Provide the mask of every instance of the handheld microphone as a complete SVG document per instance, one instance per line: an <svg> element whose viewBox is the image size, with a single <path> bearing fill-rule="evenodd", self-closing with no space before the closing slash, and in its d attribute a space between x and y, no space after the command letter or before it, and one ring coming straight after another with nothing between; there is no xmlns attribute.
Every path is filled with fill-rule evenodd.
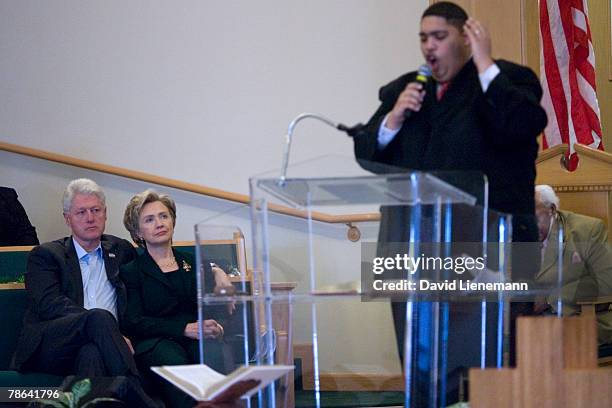
<svg viewBox="0 0 612 408"><path fill-rule="evenodd" d="M415 82L421 83L424 87L426 85L428 81L432 74L430 67L426 64L422 64L418 69ZM413 111L408 109L404 111L404 119L408 119L412 116L413 112Z"/></svg>

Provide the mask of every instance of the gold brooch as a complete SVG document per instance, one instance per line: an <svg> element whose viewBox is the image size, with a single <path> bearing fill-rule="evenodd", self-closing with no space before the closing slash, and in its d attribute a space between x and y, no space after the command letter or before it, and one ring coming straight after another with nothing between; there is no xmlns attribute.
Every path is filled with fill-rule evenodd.
<svg viewBox="0 0 612 408"><path fill-rule="evenodd" d="M182 262L182 267L185 271L189 272L191 269L191 265L184 260Z"/></svg>

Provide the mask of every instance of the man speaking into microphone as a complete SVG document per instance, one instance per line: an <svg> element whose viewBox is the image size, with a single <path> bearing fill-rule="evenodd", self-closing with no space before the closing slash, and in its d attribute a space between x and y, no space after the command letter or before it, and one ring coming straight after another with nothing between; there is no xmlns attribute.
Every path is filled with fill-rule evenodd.
<svg viewBox="0 0 612 408"><path fill-rule="evenodd" d="M478 21L469 17L462 8L450 2L438 2L426 9L422 17L419 35L421 51L431 71L431 80L417 80L417 72L410 72L382 87L378 95L382 103L367 124L365 130L355 137L355 153L358 160L376 162L414 170L482 171L488 177L490 184L490 207L496 210L516 214L534 214L533 196L535 172L534 161L537 155L537 137L546 125L546 115L539 103L542 93L538 78L529 68L502 60L493 60L491 56L491 41L487 29ZM538 239L534 225L532 239Z"/></svg>
<svg viewBox="0 0 612 408"><path fill-rule="evenodd" d="M539 103L542 93L538 78L529 68L502 60L494 60L491 55L491 40L488 30L478 21L469 17L462 8L452 2L437 2L426 9L422 15L419 34L421 51L432 76L427 78L427 69L405 74L382 87L379 92L380 106L361 132L354 138L356 158L365 169L381 168L367 164L373 162L411 170L430 171L479 172L485 174L489 183L489 207L494 210L513 214L513 241L536 241L538 237L534 214L534 196L535 162L538 148L536 138L546 125L546 115ZM382 216L378 244L389 242L408 242L409 236L410 208L381 208ZM405 303L392 303L399 352L402 356L405 311ZM479 196L479 205L483 204L484 198Z"/></svg>

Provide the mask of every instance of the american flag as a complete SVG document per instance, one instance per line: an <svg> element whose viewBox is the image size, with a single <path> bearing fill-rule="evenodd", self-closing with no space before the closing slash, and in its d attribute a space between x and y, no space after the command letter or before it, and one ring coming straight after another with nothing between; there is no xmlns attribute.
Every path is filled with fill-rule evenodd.
<svg viewBox="0 0 612 408"><path fill-rule="evenodd" d="M596 94L595 67L595 57L591 37L586 0L540 0L540 72L543 91L542 105L547 112L549 123L544 132L543 147L547 148L562 143L570 144L569 169L574 170L579 162L573 145L577 143L603 150L600 112Z"/></svg>

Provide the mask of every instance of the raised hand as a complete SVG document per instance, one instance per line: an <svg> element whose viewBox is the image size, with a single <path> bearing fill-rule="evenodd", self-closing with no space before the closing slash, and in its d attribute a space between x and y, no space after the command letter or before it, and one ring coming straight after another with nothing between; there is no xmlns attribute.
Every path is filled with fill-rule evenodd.
<svg viewBox="0 0 612 408"><path fill-rule="evenodd" d="M492 46L490 35L488 29L480 22L471 17L466 22L464 26L464 30L469 40L471 47L473 59L479 73L482 73L494 63L494 62L491 56Z"/></svg>

